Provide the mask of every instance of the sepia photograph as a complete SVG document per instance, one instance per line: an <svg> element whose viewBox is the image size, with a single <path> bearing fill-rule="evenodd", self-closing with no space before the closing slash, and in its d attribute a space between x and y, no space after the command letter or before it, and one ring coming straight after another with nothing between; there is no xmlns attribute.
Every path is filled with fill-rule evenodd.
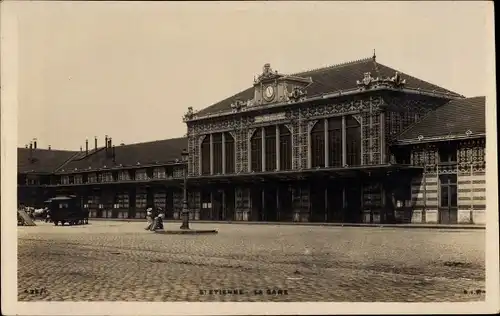
<svg viewBox="0 0 500 316"><path fill-rule="evenodd" d="M495 64L492 2L341 2L281 2L7 1L1 3L2 304L6 315L191 315L439 313L499 312L498 223Z"/></svg>

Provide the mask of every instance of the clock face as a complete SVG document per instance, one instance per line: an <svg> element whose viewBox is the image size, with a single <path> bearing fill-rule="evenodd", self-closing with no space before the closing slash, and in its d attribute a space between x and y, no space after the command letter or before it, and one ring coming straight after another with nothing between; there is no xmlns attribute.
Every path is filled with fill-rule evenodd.
<svg viewBox="0 0 500 316"><path fill-rule="evenodd" d="M267 86L265 89L264 94L265 98L269 100L273 98L274 96L274 90L273 86Z"/></svg>

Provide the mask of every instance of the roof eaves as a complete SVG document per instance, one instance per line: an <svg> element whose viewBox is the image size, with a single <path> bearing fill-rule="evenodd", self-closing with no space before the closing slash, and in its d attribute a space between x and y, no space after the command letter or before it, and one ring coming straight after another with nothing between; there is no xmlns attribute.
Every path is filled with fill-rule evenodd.
<svg viewBox="0 0 500 316"><path fill-rule="evenodd" d="M446 99L453 99L453 96L435 91L428 91L420 89L408 88L402 88L377 87L366 90L362 90L357 87L347 90L341 90L323 93L311 96L304 100L293 103L285 102L262 105L251 107L239 112L235 112L231 109L224 110L216 112L210 112L197 117L201 111L194 114L195 116L188 120L184 120L187 122L201 121L207 119L232 115L236 113L246 113L254 111L259 111L274 108L278 108L289 105L301 104L326 99L373 92L376 91L389 91L404 92L410 94L415 94L436 97Z"/></svg>
<svg viewBox="0 0 500 316"><path fill-rule="evenodd" d="M462 134L441 135L437 136L431 136L409 139L400 139L395 142L395 145L403 145L416 144L436 142L444 141L457 140L470 139L474 139L486 137L486 133L475 133L470 135Z"/></svg>

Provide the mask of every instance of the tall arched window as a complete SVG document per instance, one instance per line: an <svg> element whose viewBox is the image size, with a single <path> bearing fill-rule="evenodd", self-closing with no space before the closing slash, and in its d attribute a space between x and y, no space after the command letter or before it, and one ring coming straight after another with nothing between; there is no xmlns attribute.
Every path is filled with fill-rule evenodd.
<svg viewBox="0 0 500 316"><path fill-rule="evenodd" d="M266 127L265 128L265 160L266 162L265 167L266 171L272 171L276 170L276 134L276 127L274 126L268 126Z"/></svg>
<svg viewBox="0 0 500 316"><path fill-rule="evenodd" d="M325 146L324 124L322 120L319 120L312 129L311 134L311 152L312 164L311 164L313 168L320 167L325 167L325 156L324 158Z"/></svg>
<svg viewBox="0 0 500 316"><path fill-rule="evenodd" d="M235 171L235 148L234 139L232 135L226 131L225 136L225 157L226 155L225 162L225 172L228 173L234 173Z"/></svg>
<svg viewBox="0 0 500 316"><path fill-rule="evenodd" d="M208 134L204 139L201 145L201 149L202 167L202 174L210 174L210 137Z"/></svg>
<svg viewBox="0 0 500 316"><path fill-rule="evenodd" d="M214 159L213 157L214 170L214 174L222 174L222 134L220 133L216 133L212 135L213 139L213 151Z"/></svg>
<svg viewBox="0 0 500 316"><path fill-rule="evenodd" d="M360 125L357 120L350 116L346 116L346 148L347 154L346 161L349 166L354 166L361 165L361 132Z"/></svg>
<svg viewBox="0 0 500 316"><path fill-rule="evenodd" d="M292 170L292 136L289 129L283 125L279 125L280 139L280 170Z"/></svg>
<svg viewBox="0 0 500 316"><path fill-rule="evenodd" d="M261 172L262 170L262 135L261 130L259 127L254 133L251 139L251 170L257 172Z"/></svg>
<svg viewBox="0 0 500 316"><path fill-rule="evenodd" d="M328 135L329 147L328 145L329 151L329 167L342 167L342 117L334 117L328 119Z"/></svg>

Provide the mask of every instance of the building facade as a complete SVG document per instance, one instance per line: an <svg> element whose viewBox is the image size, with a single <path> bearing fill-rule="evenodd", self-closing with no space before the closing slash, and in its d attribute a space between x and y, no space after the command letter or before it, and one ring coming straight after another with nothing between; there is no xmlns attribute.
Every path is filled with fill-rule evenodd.
<svg viewBox="0 0 500 316"><path fill-rule="evenodd" d="M20 171L20 192L36 192L42 197L52 194L77 194L93 217L144 217L146 206L159 206L167 210L167 218L178 219L182 208L182 181L187 171L189 216L194 220L337 222L392 223L398 222L427 223L484 223L485 202L485 101L483 97L468 98L379 64L375 57L291 75L280 74L267 63L250 88L198 112L190 108L184 117L188 137L141 144L116 146L106 136L105 145L89 151L88 146L57 166L44 170L47 179L37 185L22 185L29 178L38 177L33 173ZM187 149L187 164L180 159L182 149Z"/></svg>

